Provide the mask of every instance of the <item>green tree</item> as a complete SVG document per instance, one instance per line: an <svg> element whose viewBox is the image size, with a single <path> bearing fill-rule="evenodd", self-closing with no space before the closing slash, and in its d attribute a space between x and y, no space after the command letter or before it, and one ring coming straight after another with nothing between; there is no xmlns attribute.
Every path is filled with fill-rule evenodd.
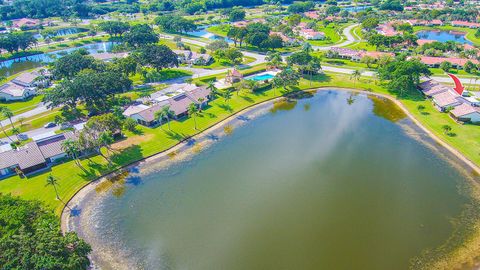
<svg viewBox="0 0 480 270"><path fill-rule="evenodd" d="M57 188L58 184L58 180L51 174L49 174L46 179L46 186L52 186L54 189L56 195L56 199L61 201L61 197L60 199Z"/></svg>
<svg viewBox="0 0 480 270"><path fill-rule="evenodd" d="M422 63L417 59L406 60L398 59L388 64L383 66L379 66L378 72L380 80L389 80L388 85L389 90L402 96L408 93L413 93L417 91L418 84L420 83L420 77L424 76L427 77L431 75L431 72L426 65Z"/></svg>
<svg viewBox="0 0 480 270"><path fill-rule="evenodd" d="M232 89L228 88L223 94L223 96L226 104L232 97Z"/></svg>
<svg viewBox="0 0 480 270"><path fill-rule="evenodd" d="M80 149L79 145L77 141L71 139L67 139L62 142L61 147L64 152L73 159L77 166L81 168L82 169L84 169L80 162L79 156L80 154Z"/></svg>
<svg viewBox="0 0 480 270"><path fill-rule="evenodd" d="M188 115L191 117L193 117L194 123L194 129L197 130L197 126L196 117L198 114L198 109L196 104L194 103L190 103L188 107Z"/></svg>
<svg viewBox="0 0 480 270"><path fill-rule="evenodd" d="M298 73L291 68L287 68L281 71L282 72L277 73L273 79L274 90L274 92L276 87L282 87L286 90L288 85L289 86L299 85L300 76Z"/></svg>
<svg viewBox="0 0 480 270"><path fill-rule="evenodd" d="M13 141L7 133L4 126L3 125L1 119L0 122L0 126L6 138L7 137L12 143ZM7 110L8 110L8 108L4 106L0 106L0 114L4 116L4 111Z"/></svg>
<svg viewBox="0 0 480 270"><path fill-rule="evenodd" d="M127 130L133 132L135 132L138 125L137 121L131 118L126 118L123 123L123 127Z"/></svg>
<svg viewBox="0 0 480 270"><path fill-rule="evenodd" d="M215 81L212 80L208 82L207 88L210 92L210 95L212 98L213 99L217 97L219 93L218 94L218 90L216 86L215 85Z"/></svg>
<svg viewBox="0 0 480 270"><path fill-rule="evenodd" d="M359 70L354 70L351 74L350 79L353 79L354 81L354 87L355 89L356 82L361 78L362 72Z"/></svg>
<svg viewBox="0 0 480 270"><path fill-rule="evenodd" d="M165 68L178 67L179 63L177 54L174 53L170 48L165 45L157 45L149 44L151 45L146 45L139 49L139 54L138 59L142 65L146 66L150 66L154 68L159 71Z"/></svg>
<svg viewBox="0 0 480 270"><path fill-rule="evenodd" d="M379 24L379 19L374 17L369 17L362 21L362 28L368 31L375 29Z"/></svg>
<svg viewBox="0 0 480 270"><path fill-rule="evenodd" d="M229 14L229 21L231 21L231 22L243 20L245 17L246 13L244 9L239 7L236 7L232 9Z"/></svg>
<svg viewBox="0 0 480 270"><path fill-rule="evenodd" d="M133 47L137 48L144 45L155 43L157 43L159 40L158 36L150 26L146 24L138 24L133 26L132 26L129 31L124 34L124 41L129 45Z"/></svg>
<svg viewBox="0 0 480 270"><path fill-rule="evenodd" d="M476 67L476 66L473 62L469 60L470 61L468 61L464 64L463 69L468 73L472 73L472 71L475 71Z"/></svg>
<svg viewBox="0 0 480 270"><path fill-rule="evenodd" d="M440 66L441 69L446 72L450 72L448 71L452 68L452 64L450 63L451 62L445 61L441 63Z"/></svg>
<svg viewBox="0 0 480 270"><path fill-rule="evenodd" d="M69 232L62 234L60 227L59 219L50 208L45 207L40 202L32 200L25 200L9 195L0 195L0 236L0 248L1 252L0 257L0 264L3 269L30 269L34 270L39 269L49 270L62 269L87 269L90 263L88 257L88 255L91 250L90 246L73 232Z"/></svg>
<svg viewBox="0 0 480 270"><path fill-rule="evenodd" d="M103 31L107 33L111 36L120 36L126 32L130 29L130 25L129 24L125 22L115 21L105 21L98 24L99 28Z"/></svg>
<svg viewBox="0 0 480 270"><path fill-rule="evenodd" d="M170 123L170 119L174 117L175 113L171 110L169 106L168 105L163 107L162 108L161 110L156 112L155 114L155 118L159 121L161 122L164 120L166 120L168 127L169 130L171 130Z"/></svg>

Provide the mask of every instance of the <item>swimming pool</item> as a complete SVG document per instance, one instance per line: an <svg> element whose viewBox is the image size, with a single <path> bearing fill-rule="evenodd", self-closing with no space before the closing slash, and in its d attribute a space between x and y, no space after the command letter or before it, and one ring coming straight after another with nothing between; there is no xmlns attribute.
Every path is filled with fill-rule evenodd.
<svg viewBox="0 0 480 270"><path fill-rule="evenodd" d="M256 81L263 81L271 79L275 76L274 75L269 73L265 73L267 74L260 74L250 78L249 79Z"/></svg>

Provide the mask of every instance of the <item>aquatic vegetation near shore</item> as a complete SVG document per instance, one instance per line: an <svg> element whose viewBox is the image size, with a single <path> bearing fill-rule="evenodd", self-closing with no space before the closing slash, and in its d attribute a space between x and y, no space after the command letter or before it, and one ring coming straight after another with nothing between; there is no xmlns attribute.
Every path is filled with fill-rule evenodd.
<svg viewBox="0 0 480 270"><path fill-rule="evenodd" d="M373 103L373 112L375 115L383 118L394 123L407 117L405 113L400 107L396 106L394 102L389 99L372 95L368 95L368 97Z"/></svg>
<svg viewBox="0 0 480 270"><path fill-rule="evenodd" d="M228 125L224 127L224 132L226 135L230 135L232 134L234 129L232 125Z"/></svg>

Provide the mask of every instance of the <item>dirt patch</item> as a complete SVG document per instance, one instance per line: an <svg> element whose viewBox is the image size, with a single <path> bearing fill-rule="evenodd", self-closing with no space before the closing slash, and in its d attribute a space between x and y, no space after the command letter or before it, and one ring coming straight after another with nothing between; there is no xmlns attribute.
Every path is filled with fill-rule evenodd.
<svg viewBox="0 0 480 270"><path fill-rule="evenodd" d="M154 134L148 134L146 135L142 135L130 137L124 140L112 144L112 149L115 150L122 150L127 148L138 143L151 140L154 136Z"/></svg>

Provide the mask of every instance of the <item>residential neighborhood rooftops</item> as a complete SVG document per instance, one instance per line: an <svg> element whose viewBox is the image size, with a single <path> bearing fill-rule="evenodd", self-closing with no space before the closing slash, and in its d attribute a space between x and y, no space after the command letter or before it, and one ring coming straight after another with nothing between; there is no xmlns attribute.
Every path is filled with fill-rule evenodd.
<svg viewBox="0 0 480 270"><path fill-rule="evenodd" d="M463 66L466 62L470 61L475 64L479 64L478 60L474 59L459 58L451 57L438 57L424 56L420 56L420 61L428 65L438 65L442 63L443 62L449 62L455 65L459 66Z"/></svg>
<svg viewBox="0 0 480 270"><path fill-rule="evenodd" d="M37 77L41 76L42 75L36 70L33 71L29 72L24 72L19 75L12 80L15 84L19 84L19 85L27 87L31 85Z"/></svg>
<svg viewBox="0 0 480 270"><path fill-rule="evenodd" d="M1 92L14 97L22 97L24 94L26 90L24 87L14 83L7 83L1 86L0 87L0 92Z"/></svg>
<svg viewBox="0 0 480 270"><path fill-rule="evenodd" d="M455 20L450 23L454 26L460 26L472 28L480 28L480 23L478 23L470 22L466 21Z"/></svg>
<svg viewBox="0 0 480 270"><path fill-rule="evenodd" d="M432 96L435 103L436 104L441 107L452 106L455 104L460 103L462 103L461 100L460 96L456 94L451 91L443 91L445 92L441 92Z"/></svg>
<svg viewBox="0 0 480 270"><path fill-rule="evenodd" d="M461 117L469 114L478 112L478 110L474 107L469 104L465 103L463 103L453 108L450 112L451 114L457 118L461 118Z"/></svg>

